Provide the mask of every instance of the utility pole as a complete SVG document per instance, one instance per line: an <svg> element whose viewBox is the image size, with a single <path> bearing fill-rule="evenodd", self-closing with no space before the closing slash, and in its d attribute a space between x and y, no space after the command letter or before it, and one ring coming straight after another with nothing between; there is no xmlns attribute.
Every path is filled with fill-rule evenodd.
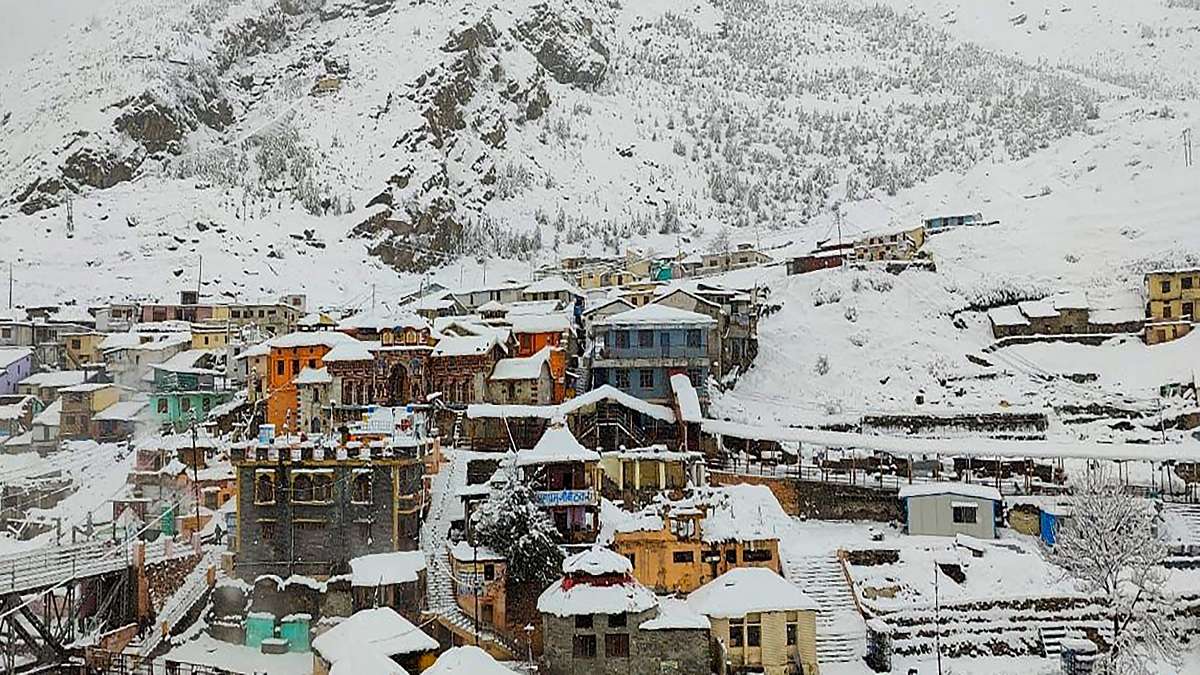
<svg viewBox="0 0 1200 675"><path fill-rule="evenodd" d="M12 310L13 302L13 264L10 262L8 266L8 309Z"/></svg>
<svg viewBox="0 0 1200 675"><path fill-rule="evenodd" d="M203 254L199 255L196 291L197 304L200 303L202 279L203 265Z"/></svg>
<svg viewBox="0 0 1200 675"><path fill-rule="evenodd" d="M74 238L74 233L73 204L73 200L69 195L65 204L66 208L66 234L67 238Z"/></svg>
<svg viewBox="0 0 1200 675"><path fill-rule="evenodd" d="M194 409L192 412L191 437L192 445L192 461L194 490L195 512L196 517L194 535L198 536L200 529L200 495L198 479L198 466L199 460L197 446L197 417Z"/></svg>
<svg viewBox="0 0 1200 675"><path fill-rule="evenodd" d="M376 308L376 285L372 283L371 298L371 304L372 312L374 312Z"/></svg>
<svg viewBox="0 0 1200 675"><path fill-rule="evenodd" d="M942 675L942 653L940 647L940 607L939 590L938 565L935 559L933 565L934 569L935 595L935 646L937 657L938 674Z"/></svg>
<svg viewBox="0 0 1200 675"><path fill-rule="evenodd" d="M1182 142L1184 153L1184 161L1185 167L1191 167L1193 163L1191 136L1191 128L1186 128L1182 133Z"/></svg>

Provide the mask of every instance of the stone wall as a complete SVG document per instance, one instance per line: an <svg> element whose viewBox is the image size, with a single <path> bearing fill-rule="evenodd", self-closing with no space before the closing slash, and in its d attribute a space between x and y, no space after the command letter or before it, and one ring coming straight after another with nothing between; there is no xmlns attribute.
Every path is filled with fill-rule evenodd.
<svg viewBox="0 0 1200 675"><path fill-rule="evenodd" d="M710 672L709 630L641 631L637 626L657 615L659 611L655 608L644 612L626 615L626 626L609 629L607 622L612 615L594 614L592 628L575 628L575 617L561 617L543 614L544 647L542 672L548 675L659 675L663 673L677 673L681 675L701 675ZM629 635L629 657L609 658L605 655L605 636L609 633L624 633ZM594 635L596 639L596 653L594 658L573 658L573 640L576 635Z"/></svg>
<svg viewBox="0 0 1200 675"><path fill-rule="evenodd" d="M899 502L894 493L859 486L786 478L732 474L723 472L710 472L710 482L714 485L752 484L767 486L777 498L786 513L803 517L827 520L872 520L880 522L890 522L900 519Z"/></svg>

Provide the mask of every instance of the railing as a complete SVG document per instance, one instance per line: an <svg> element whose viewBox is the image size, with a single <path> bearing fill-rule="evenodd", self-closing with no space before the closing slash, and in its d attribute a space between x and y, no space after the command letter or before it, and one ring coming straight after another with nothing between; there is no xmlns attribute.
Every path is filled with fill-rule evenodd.
<svg viewBox="0 0 1200 675"><path fill-rule="evenodd" d="M89 542L87 543L38 549L21 553L0 556L0 591L25 591L54 585L67 580L107 574L127 567L132 562L134 542L116 546L108 542ZM160 539L145 546L145 561L149 563L194 554L193 548L186 545Z"/></svg>
<svg viewBox="0 0 1200 675"><path fill-rule="evenodd" d="M217 667L200 664L182 662L163 658L149 659L136 655L113 652L90 647L86 652L86 659L89 666L88 672L101 673L105 675L229 675L230 671Z"/></svg>
<svg viewBox="0 0 1200 675"><path fill-rule="evenodd" d="M209 590L208 572L218 564L221 549L213 548L206 552L186 578L181 586L167 601L157 618L158 625L138 647L137 652L139 656L145 657L151 654L165 638L167 633L200 601Z"/></svg>

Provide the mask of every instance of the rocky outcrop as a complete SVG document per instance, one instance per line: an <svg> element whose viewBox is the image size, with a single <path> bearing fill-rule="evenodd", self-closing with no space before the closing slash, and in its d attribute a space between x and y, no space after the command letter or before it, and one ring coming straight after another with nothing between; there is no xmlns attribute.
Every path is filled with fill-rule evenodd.
<svg viewBox="0 0 1200 675"><path fill-rule="evenodd" d="M544 3L533 8L532 15L517 25L517 37L536 57L539 63L560 83L586 88L594 88L603 80L608 68L610 53L598 34L592 19L584 16L569 8L556 11Z"/></svg>
<svg viewBox="0 0 1200 675"><path fill-rule="evenodd" d="M108 188L131 179L144 158L144 153L139 148L126 154L122 154L111 148L100 149L88 146L84 146L73 152L64 162L61 168L62 176L78 185L84 185L96 188Z"/></svg>

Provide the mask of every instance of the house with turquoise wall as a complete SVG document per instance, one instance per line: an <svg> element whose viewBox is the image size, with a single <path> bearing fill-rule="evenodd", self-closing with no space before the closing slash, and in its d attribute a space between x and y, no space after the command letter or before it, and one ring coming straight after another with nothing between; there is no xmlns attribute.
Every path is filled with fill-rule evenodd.
<svg viewBox="0 0 1200 675"><path fill-rule="evenodd" d="M161 425L182 428L190 424L192 420L203 421L211 410L232 398L233 391L217 384L224 384L222 373L210 369L174 364L161 364L153 367L153 380L150 407L154 420Z"/></svg>

